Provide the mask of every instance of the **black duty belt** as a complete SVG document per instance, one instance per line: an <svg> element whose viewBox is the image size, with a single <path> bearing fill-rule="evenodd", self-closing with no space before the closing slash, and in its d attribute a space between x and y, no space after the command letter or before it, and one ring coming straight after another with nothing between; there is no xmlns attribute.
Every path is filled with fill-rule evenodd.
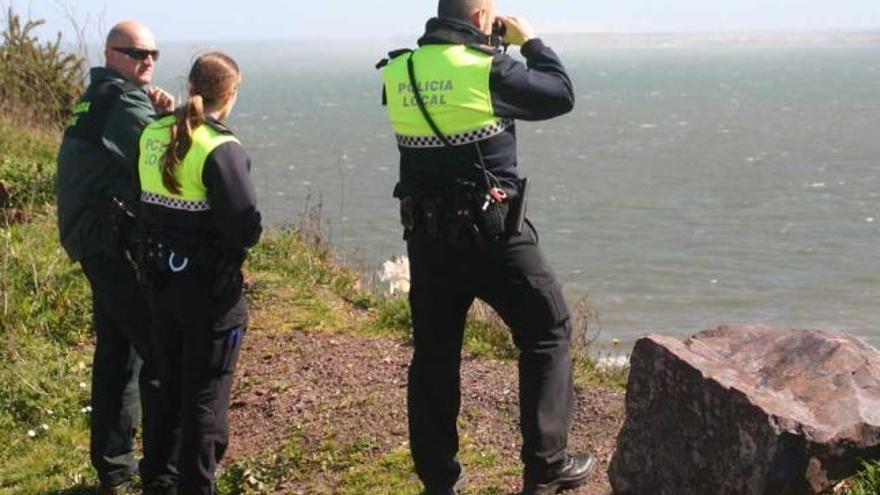
<svg viewBox="0 0 880 495"><path fill-rule="evenodd" d="M504 237L507 232L509 206L507 202L487 201L484 194L474 184L460 184L445 191L423 193L407 191L402 187L396 188L395 195L400 201L401 222L406 230L405 236L414 233L425 234L434 238L441 238L454 243L469 242L493 241Z"/></svg>

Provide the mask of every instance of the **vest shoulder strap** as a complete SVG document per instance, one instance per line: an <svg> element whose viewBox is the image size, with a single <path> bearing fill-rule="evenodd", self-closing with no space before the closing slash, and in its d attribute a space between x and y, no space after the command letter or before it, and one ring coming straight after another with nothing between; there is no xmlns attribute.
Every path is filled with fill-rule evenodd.
<svg viewBox="0 0 880 495"><path fill-rule="evenodd" d="M428 111L418 87L417 81L415 75L413 57L413 51L408 55L407 65L409 80L412 87L412 91L420 111L435 135L447 148L453 148L454 146L440 130Z"/></svg>
<svg viewBox="0 0 880 495"><path fill-rule="evenodd" d="M376 70L382 69L387 66L390 62L400 56L409 53L411 53L415 50L407 48L394 50L388 53L388 57L380 60L375 66ZM381 102L382 106L387 106L387 93L383 84Z"/></svg>
<svg viewBox="0 0 880 495"><path fill-rule="evenodd" d="M388 63L398 57L405 54L413 52L415 50L408 48L399 49L390 51L387 57L379 60L375 66L376 69L381 69L388 65Z"/></svg>

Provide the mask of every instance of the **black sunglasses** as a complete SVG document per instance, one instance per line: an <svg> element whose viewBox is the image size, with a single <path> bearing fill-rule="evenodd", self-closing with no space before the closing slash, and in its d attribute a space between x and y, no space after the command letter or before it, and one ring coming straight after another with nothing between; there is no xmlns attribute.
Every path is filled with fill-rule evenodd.
<svg viewBox="0 0 880 495"><path fill-rule="evenodd" d="M110 47L115 51L122 53L133 59L140 61L146 60L150 55L155 62L159 59L159 50L155 49L151 50L131 47Z"/></svg>

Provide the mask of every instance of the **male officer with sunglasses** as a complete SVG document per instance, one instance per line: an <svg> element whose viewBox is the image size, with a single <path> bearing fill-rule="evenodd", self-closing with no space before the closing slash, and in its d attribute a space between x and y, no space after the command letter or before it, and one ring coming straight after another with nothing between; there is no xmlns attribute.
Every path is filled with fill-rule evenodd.
<svg viewBox="0 0 880 495"><path fill-rule="evenodd" d="M155 119L157 114L174 110L174 98L159 88L143 89L150 82L159 53L152 32L135 21L125 21L113 26L106 40L105 66L90 69L90 85L74 110L74 115L65 132L58 158L57 203L61 242L71 259L80 263L91 286L93 297L93 323L96 335L92 380L90 454L103 493L118 493L129 484L134 473L139 469L146 492L163 493L170 492L150 485L161 467L155 466L157 429L158 385L150 356L150 315L138 286L134 270L125 258L126 232L131 209L137 202L133 190L133 175L136 171L139 137L144 127ZM143 459L138 466L133 451L135 432L141 420L143 414Z"/></svg>

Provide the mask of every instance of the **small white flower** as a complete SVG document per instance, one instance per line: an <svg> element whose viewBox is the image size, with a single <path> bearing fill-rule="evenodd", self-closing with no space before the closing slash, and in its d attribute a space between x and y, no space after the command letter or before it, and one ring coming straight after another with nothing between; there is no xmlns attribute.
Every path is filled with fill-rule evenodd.
<svg viewBox="0 0 880 495"><path fill-rule="evenodd" d="M81 412L87 414L91 412L92 411L92 407L90 406L86 406L81 409Z"/></svg>
<svg viewBox="0 0 880 495"><path fill-rule="evenodd" d="M46 410L46 414L50 416L54 415L54 412L51 410Z"/></svg>
<svg viewBox="0 0 880 495"><path fill-rule="evenodd" d="M36 431L31 429L27 433L28 437L32 438L36 437L37 433Z"/></svg>
<svg viewBox="0 0 880 495"><path fill-rule="evenodd" d="M49 426L45 423L40 426L40 427L43 431L47 431L49 430Z"/></svg>
<svg viewBox="0 0 880 495"><path fill-rule="evenodd" d="M410 277L409 260L407 256L404 255L400 256L394 256L389 260L383 263L383 267L379 274L380 280L389 284L389 295L393 295L398 292L408 293L410 289Z"/></svg>
<svg viewBox="0 0 880 495"><path fill-rule="evenodd" d="M85 382L80 382L79 385L80 388L83 389L87 388L87 386Z"/></svg>

